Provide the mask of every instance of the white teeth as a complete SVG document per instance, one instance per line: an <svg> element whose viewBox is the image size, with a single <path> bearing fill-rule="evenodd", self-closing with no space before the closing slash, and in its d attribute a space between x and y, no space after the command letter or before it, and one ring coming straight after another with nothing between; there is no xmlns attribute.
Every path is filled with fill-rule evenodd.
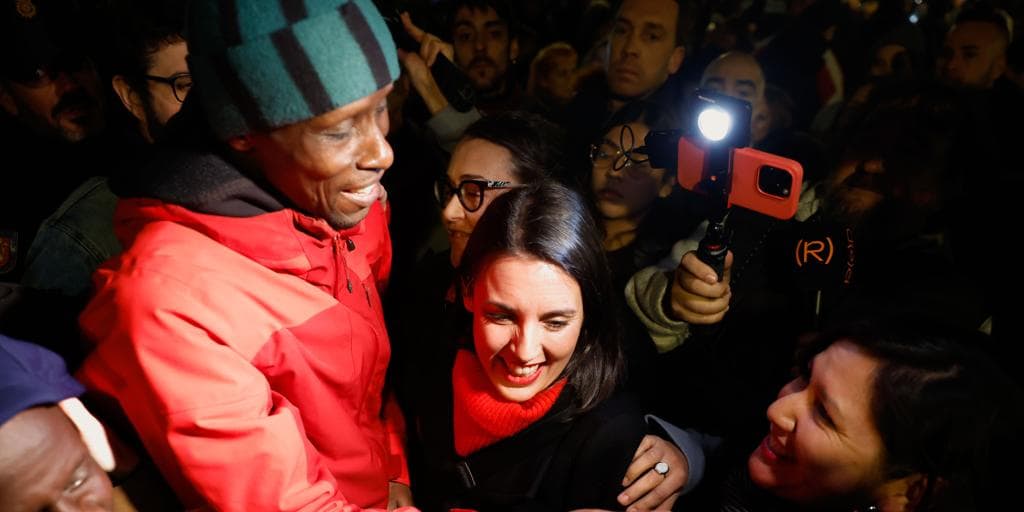
<svg viewBox="0 0 1024 512"><path fill-rule="evenodd" d="M363 188L349 191L350 194L357 195L368 195L373 192L374 188L376 187L376 183L367 186Z"/></svg>
<svg viewBox="0 0 1024 512"><path fill-rule="evenodd" d="M539 365L533 365L529 366L509 366L510 371L514 376L521 377L525 377L533 374L539 369Z"/></svg>

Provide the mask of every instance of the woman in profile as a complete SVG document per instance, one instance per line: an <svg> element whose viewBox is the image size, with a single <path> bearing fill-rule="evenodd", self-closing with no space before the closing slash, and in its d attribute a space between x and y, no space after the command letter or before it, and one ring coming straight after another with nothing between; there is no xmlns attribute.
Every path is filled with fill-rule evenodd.
<svg viewBox="0 0 1024 512"><path fill-rule="evenodd" d="M990 359L947 333L935 333L873 322L871 326L859 325L818 338L803 358L801 375L784 387L766 413L771 427L761 444L749 457L745 477L731 479L719 509L723 511L827 510L846 511L955 511L994 510L1004 507L1013 482L1019 475L1024 407L1020 388L1002 373Z"/></svg>

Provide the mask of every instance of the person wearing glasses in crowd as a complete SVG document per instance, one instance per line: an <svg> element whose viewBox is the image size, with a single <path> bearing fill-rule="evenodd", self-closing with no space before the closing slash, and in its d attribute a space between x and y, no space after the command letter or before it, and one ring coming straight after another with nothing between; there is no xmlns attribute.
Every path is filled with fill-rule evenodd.
<svg viewBox="0 0 1024 512"><path fill-rule="evenodd" d="M673 236L686 236L697 226L699 219L677 205L670 205L668 197L673 191L676 176L672 171L650 166L644 139L650 131L680 126L670 109L660 108L655 102L641 101L628 105L614 115L601 136L590 145L589 154L591 163L590 190L603 235L603 246L607 254L616 293L615 303L623 320L623 346L628 367L626 385L646 400L647 407L660 393L654 386L653 378L657 352L644 326L629 308L625 300L626 285L632 275L641 269L658 262L670 252Z"/></svg>
<svg viewBox="0 0 1024 512"><path fill-rule="evenodd" d="M431 447L424 440L423 424L438 414L435 405L439 390L424 384L449 381L435 373L450 373L455 344L468 336L472 320L463 303L461 289L456 283L456 269L460 267L467 242L490 204L498 197L512 190L538 183L551 183L551 176L558 176L564 162L558 128L537 114L511 111L487 116L469 126L455 148L446 174L440 177L435 187L435 194L440 204L442 220L448 234L450 250L426 256L414 273L415 281L393 284L388 296L399 298L388 317L393 349L391 378L408 423L409 461L414 493L418 503L441 499L443 491L432 486L433 467L429 464ZM703 454L689 433L678 432L673 439L683 450L655 435L644 436L639 447L635 446L634 463L618 480L619 504L641 510L669 507L681 490L692 488L700 479L703 469ZM659 427L649 427L652 431L664 435ZM628 485L621 485L624 475Z"/></svg>
<svg viewBox="0 0 1024 512"><path fill-rule="evenodd" d="M121 251L121 246L114 233L112 220L119 190L135 179L153 150L152 144L159 139L167 123L180 109L193 83L186 63L187 49L182 33L184 11L177 1L125 5L118 13L115 53L111 68L113 90L125 109L112 114L111 124L122 121L116 130L117 157L102 169L106 176L93 176L78 187L51 216L44 221L28 253L22 284L33 288L55 292L74 299L75 305L83 305L91 289L91 273L104 261Z"/></svg>
<svg viewBox="0 0 1024 512"><path fill-rule="evenodd" d="M0 281L18 282L24 272L27 251L41 222L56 209L66 197L92 173L92 164L102 162L109 146L102 136L106 123L104 97L97 69L88 52L91 39L81 32L88 25L87 12L74 9L70 3L47 0L4 0L0 5L0 133L4 143L4 175L0 193Z"/></svg>
<svg viewBox="0 0 1024 512"><path fill-rule="evenodd" d="M655 262L668 252L671 242L659 220L658 202L672 192L676 176L666 169L653 168L645 151L644 140L650 130L666 129L679 125L670 111L648 102L637 102L629 105L615 115L601 137L590 145L591 173L591 188L604 234L603 245L608 254L616 289L622 289L627 281L637 270Z"/></svg>

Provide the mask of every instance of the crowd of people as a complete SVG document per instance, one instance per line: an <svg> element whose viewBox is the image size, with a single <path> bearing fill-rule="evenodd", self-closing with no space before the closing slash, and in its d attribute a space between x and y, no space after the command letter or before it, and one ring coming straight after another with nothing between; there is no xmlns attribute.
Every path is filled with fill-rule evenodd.
<svg viewBox="0 0 1024 512"><path fill-rule="evenodd" d="M1024 134L1024 65L1015 27L1024 11L1015 1L446 0L158 0L3 0L0 35L0 125L7 160L0 214L0 510L451 511L460 510L981 511L1014 503L1018 461L1024 454L1024 388L1019 377L1021 323L1012 291L1020 281L1006 237L1021 217L1012 207L1023 174L1013 155ZM752 172L699 137L695 97L741 106L733 150L747 146L802 170L782 189L719 169L690 190L682 174L727 161L726 171ZM796 215L733 205L724 184L753 183L751 194L789 196Z"/></svg>

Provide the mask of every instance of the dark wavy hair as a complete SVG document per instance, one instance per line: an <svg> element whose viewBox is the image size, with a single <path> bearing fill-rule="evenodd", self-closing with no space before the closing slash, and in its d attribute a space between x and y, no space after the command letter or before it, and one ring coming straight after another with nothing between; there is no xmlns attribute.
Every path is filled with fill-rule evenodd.
<svg viewBox="0 0 1024 512"><path fill-rule="evenodd" d="M926 477L926 486L916 511L965 511L999 509L998 505L1014 499L1004 494L1013 491L1024 439L1024 397L1020 389L981 347L989 343L987 336L905 319L877 318L869 322L861 320L833 330L818 337L799 358L804 369L811 359L834 342L845 341L853 343L881 363L872 383L870 410L884 447L883 463L887 478L896 479L918 473Z"/></svg>
<svg viewBox="0 0 1024 512"><path fill-rule="evenodd" d="M616 316L610 271L595 221L582 197L565 186L549 181L513 189L493 201L473 231L460 265L459 274L464 290L471 294L474 280L489 263L499 256L510 255L535 258L559 267L573 278L580 288L584 312L583 324L575 350L563 374L578 395L576 414L589 410L614 392L623 372L620 327Z"/></svg>
<svg viewBox="0 0 1024 512"><path fill-rule="evenodd" d="M513 171L521 183L529 183L550 177L557 178L564 174L563 134L556 125L536 114L520 111L507 111L484 117L470 125L462 135L460 142L471 139L480 139L505 148L510 152Z"/></svg>

